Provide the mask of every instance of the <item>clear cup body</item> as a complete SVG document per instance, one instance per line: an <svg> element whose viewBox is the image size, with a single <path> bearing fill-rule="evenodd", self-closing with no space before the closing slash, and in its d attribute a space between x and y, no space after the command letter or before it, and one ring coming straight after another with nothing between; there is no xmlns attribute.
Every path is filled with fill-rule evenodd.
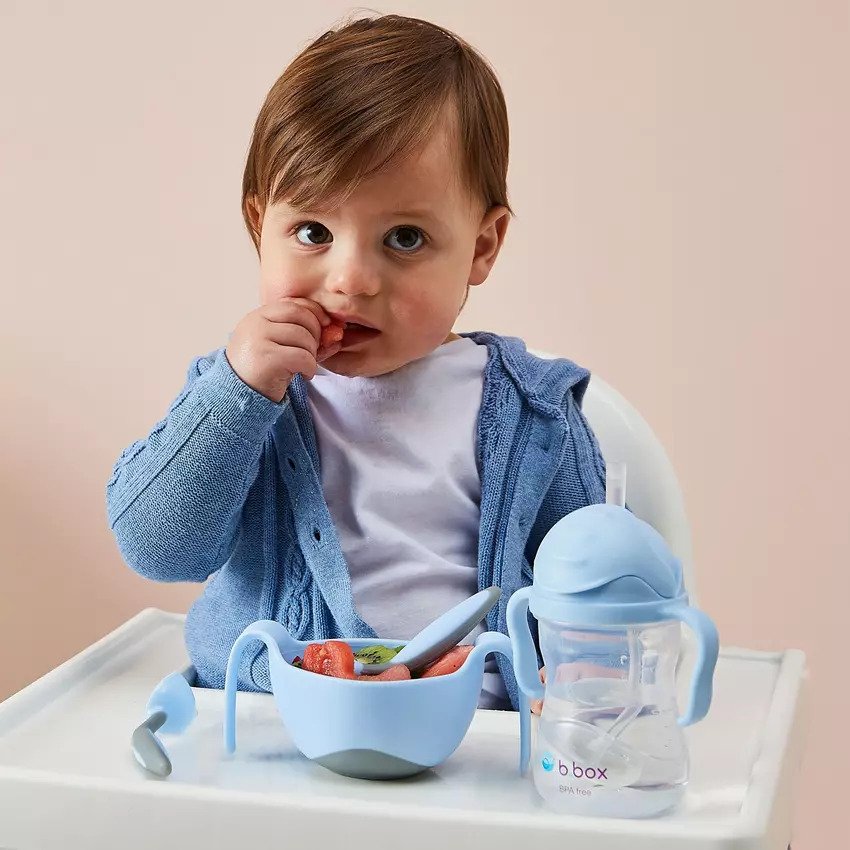
<svg viewBox="0 0 850 850"><path fill-rule="evenodd" d="M546 668L545 696L533 753L533 779L538 792L553 807L566 812L598 816L649 817L671 811L679 804L687 783L689 766L686 742L677 718L676 671L681 644L681 627L678 621L599 628L582 628L543 619L539 623L540 646Z"/></svg>

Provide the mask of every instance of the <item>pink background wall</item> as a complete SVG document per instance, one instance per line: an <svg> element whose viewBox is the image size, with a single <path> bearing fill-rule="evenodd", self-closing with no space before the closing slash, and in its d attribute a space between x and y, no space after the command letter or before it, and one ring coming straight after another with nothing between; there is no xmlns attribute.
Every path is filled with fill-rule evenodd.
<svg viewBox="0 0 850 850"><path fill-rule="evenodd" d="M458 329L487 328L522 336L534 347L561 352L597 371L637 405L663 440L680 475L692 521L702 604L716 618L725 644L768 649L799 647L809 654L813 722L798 803L796 848L834 847L846 824L840 780L850 749L827 728L847 711L844 661L850 568L847 507L848 218L850 136L848 6L841 0L813 2L466 3L396 2L391 10L429 17L467 37L491 59L503 81L512 121L511 193L517 216L495 274L470 300ZM142 6L90 2L56 14L35 3L0 6L0 341L2 356L0 699L29 682L147 606L185 611L199 587L153 585L123 567L106 526L103 488L121 448L146 433L178 390L191 357L223 344L234 323L256 303L257 266L239 211L241 172L254 117L269 86L299 47L350 8L342 3L253 2L222 13L201 2L174 4L157 1ZM51 625L38 639L18 640L18 629L34 617Z"/></svg>

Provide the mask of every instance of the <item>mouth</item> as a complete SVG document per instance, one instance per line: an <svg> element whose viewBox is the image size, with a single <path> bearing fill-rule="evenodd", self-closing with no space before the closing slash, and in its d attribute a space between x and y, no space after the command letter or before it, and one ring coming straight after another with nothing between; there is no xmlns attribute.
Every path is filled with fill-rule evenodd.
<svg viewBox="0 0 850 850"><path fill-rule="evenodd" d="M369 341L380 335L381 331L366 322L358 317L356 319L340 314L328 313L333 322L343 327L343 336L341 342L341 351Z"/></svg>
<svg viewBox="0 0 850 850"><path fill-rule="evenodd" d="M376 330L374 326L362 317L354 314L350 314L327 312L327 314L334 323L344 327L348 326L366 328Z"/></svg>
<svg viewBox="0 0 850 850"><path fill-rule="evenodd" d="M355 323L347 323L345 327L341 344L341 350L345 350L360 344L365 343L377 337L381 332L374 328Z"/></svg>

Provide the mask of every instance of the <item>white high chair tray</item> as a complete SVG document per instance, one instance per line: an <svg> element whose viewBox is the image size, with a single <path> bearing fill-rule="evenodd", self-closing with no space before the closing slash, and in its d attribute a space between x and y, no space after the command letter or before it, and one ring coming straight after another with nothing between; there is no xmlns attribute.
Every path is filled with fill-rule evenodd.
<svg viewBox="0 0 850 850"><path fill-rule="evenodd" d="M645 821L570 817L547 810L534 791L530 778L518 776L518 718L514 712L478 711L464 742L450 759L436 769L408 780L379 782L343 778L308 761L292 746L270 695L239 693L237 703L237 752L228 759L222 749L223 692L195 688L198 715L183 736L161 736L175 768L166 780L153 779L138 766L130 750L131 731L143 720L148 695L163 676L188 664L180 616L150 608L0 705L0 847L20 850L62 848L178 848L335 846L416 850L462 847L514 850L520 846L568 847L572 850L695 850L699 848L785 848L790 839L794 779L801 749L800 697L805 670L802 652L773 653L724 649L716 671L715 700L707 720L687 730L693 774L683 808L675 815Z"/></svg>

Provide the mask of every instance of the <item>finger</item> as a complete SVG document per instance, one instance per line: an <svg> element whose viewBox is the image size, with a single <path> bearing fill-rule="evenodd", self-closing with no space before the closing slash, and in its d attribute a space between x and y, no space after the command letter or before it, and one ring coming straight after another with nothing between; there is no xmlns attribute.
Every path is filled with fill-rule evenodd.
<svg viewBox="0 0 850 850"><path fill-rule="evenodd" d="M288 299L291 301L307 308L314 314L319 321L321 326L325 327L333 322L326 312L323 307L313 300L305 298L296 297Z"/></svg>
<svg viewBox="0 0 850 850"><path fill-rule="evenodd" d="M531 704L531 713L539 716L542 712L543 704L543 700L534 700Z"/></svg>
<svg viewBox="0 0 850 850"><path fill-rule="evenodd" d="M308 380L314 377L316 370L316 362L315 357L305 350L301 348L287 348L287 361L286 366L287 370L294 374L298 373Z"/></svg>
<svg viewBox="0 0 850 850"><path fill-rule="evenodd" d="M285 324L298 324L308 329L318 340L321 335L322 324L315 311L303 303L299 303L291 299L285 302L277 302L266 305L262 308L261 313L268 321Z"/></svg>
<svg viewBox="0 0 850 850"><path fill-rule="evenodd" d="M307 298L286 296L277 303L293 303L304 307L312 312L316 317L323 328L333 322L322 306L315 301Z"/></svg>
<svg viewBox="0 0 850 850"><path fill-rule="evenodd" d="M317 362L315 358L310 358L308 362L305 363L303 367L297 369L304 379L310 381L315 377L317 370Z"/></svg>
<svg viewBox="0 0 850 850"><path fill-rule="evenodd" d="M309 352L315 356L319 346L317 338L306 328L301 325L289 323L285 324L268 321L266 327L266 338L271 341L281 346L299 348Z"/></svg>

